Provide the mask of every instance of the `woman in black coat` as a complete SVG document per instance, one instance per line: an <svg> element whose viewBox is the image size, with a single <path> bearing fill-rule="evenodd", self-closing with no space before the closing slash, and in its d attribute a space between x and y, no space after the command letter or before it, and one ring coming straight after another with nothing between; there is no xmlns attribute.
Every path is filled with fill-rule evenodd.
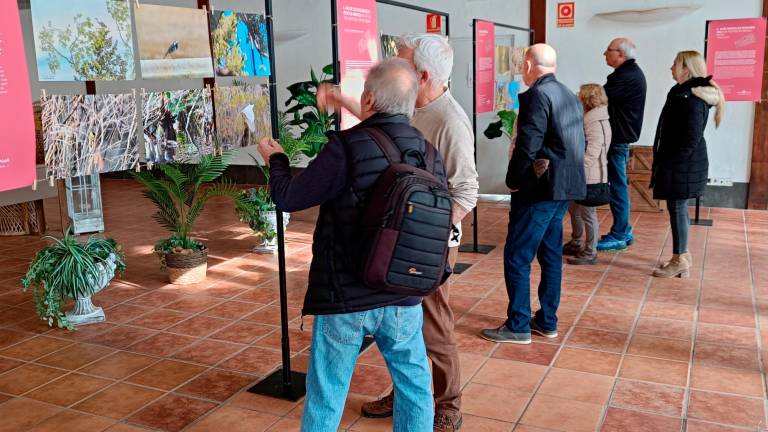
<svg viewBox="0 0 768 432"><path fill-rule="evenodd" d="M708 160L706 142L703 135L707 123L710 107L716 106L715 123L719 127L724 109L724 98L717 84L706 75L706 64L701 54L695 51L683 51L678 54L671 68L673 78L677 83L669 92L657 126L653 149L654 155L651 185L654 199L667 200L673 240L673 258L654 271L655 277L687 277L693 260L687 249L688 227L688 199L701 196L708 179Z"/></svg>

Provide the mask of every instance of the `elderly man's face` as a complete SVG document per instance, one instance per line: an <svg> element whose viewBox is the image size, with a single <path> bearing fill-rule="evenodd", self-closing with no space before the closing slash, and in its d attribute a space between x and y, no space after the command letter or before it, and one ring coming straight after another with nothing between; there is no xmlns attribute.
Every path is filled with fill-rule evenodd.
<svg viewBox="0 0 768 432"><path fill-rule="evenodd" d="M617 40L613 40L606 49L604 53L606 64L614 68L618 67L623 63L625 59L623 54L619 48L620 42Z"/></svg>

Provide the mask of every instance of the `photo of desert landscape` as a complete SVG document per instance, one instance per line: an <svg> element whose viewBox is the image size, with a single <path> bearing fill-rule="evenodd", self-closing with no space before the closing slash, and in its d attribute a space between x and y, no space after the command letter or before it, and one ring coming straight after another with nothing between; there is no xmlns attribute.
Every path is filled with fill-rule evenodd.
<svg viewBox="0 0 768 432"><path fill-rule="evenodd" d="M208 28L208 20L204 10L198 9L143 4L135 9L136 29L138 41L141 73L142 79L171 78L202 78L214 76Z"/></svg>
<svg viewBox="0 0 768 432"><path fill-rule="evenodd" d="M271 136L270 97L268 86L264 84L245 84L240 83L231 87L216 87L214 97L216 116L217 135L223 150L234 148L256 145L262 138Z"/></svg>

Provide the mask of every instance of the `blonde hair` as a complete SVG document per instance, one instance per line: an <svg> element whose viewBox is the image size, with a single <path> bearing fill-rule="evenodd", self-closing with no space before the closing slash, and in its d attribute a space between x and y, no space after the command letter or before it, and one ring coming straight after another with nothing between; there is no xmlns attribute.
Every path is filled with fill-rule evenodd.
<svg viewBox="0 0 768 432"><path fill-rule="evenodd" d="M694 78L707 77L707 65L702 55L698 51L692 50L678 52L673 63L680 66L689 73L689 79ZM725 98L719 86L714 80L710 80L710 84L719 92L719 100L717 104L714 118L716 127L720 125L725 108Z"/></svg>
<svg viewBox="0 0 768 432"><path fill-rule="evenodd" d="M581 85L578 96L584 108L584 111L587 112L595 108L608 105L608 97L602 85L590 83Z"/></svg>

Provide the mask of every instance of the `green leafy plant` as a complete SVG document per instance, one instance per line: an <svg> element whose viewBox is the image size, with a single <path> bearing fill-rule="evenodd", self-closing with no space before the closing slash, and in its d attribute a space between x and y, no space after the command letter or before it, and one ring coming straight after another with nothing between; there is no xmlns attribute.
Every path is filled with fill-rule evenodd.
<svg viewBox="0 0 768 432"><path fill-rule="evenodd" d="M267 242L273 241L277 234L268 219L266 213L275 211L276 207L271 198L270 192L267 186L260 186L256 188L251 188L241 191L235 202L235 209L241 221L248 224L254 233L260 234ZM269 171L260 165L259 167L265 178L267 185L269 182Z"/></svg>
<svg viewBox="0 0 768 432"><path fill-rule="evenodd" d="M61 307L66 300L92 295L101 287L94 286L100 279L100 268L97 264L104 262L111 254L115 255L116 272L123 273L126 268L123 255L118 244L112 239L89 237L85 243L80 243L69 229L61 239L50 236L42 237L54 243L37 252L22 280L23 291L31 288L38 316L52 327L55 322L59 328L73 329Z"/></svg>
<svg viewBox="0 0 768 432"><path fill-rule="evenodd" d="M503 134L511 139L512 134L517 115L516 111L507 110L503 110L496 113L499 118L499 120L490 124L489 125L484 132L484 134L487 138L491 139L500 138Z"/></svg>
<svg viewBox="0 0 768 432"><path fill-rule="evenodd" d="M334 72L333 65L327 65L322 70L322 74L319 79L311 67L310 72L310 80L295 83L287 87L291 95L285 103L286 109L285 114L292 117L286 126L296 126L300 131L298 136L286 133L296 139L301 140L305 147L302 151L307 157L314 157L328 140L325 133L333 128L338 113L329 114L319 109L317 105L317 90L321 83L333 83L331 78ZM281 140L285 138L281 134Z"/></svg>
<svg viewBox="0 0 768 432"><path fill-rule="evenodd" d="M283 111L279 112L278 132L279 142L282 147L291 164L295 162L301 154L305 154L310 150L310 146L303 139L294 137L290 132L291 124L291 118Z"/></svg>
<svg viewBox="0 0 768 432"><path fill-rule="evenodd" d="M220 154L201 156L197 164L183 164L175 163L157 165L161 176L155 177L152 172L146 171L132 174L134 178L146 188L144 196L154 203L157 210L153 217L159 224L171 232L171 237L156 242L154 250L161 260L161 264L165 265L165 255L185 250L198 251L205 249L204 245L191 237L192 230L205 205L211 198L219 196L237 199L240 192L232 183L226 181L210 184L222 175L232 160L234 153L229 150Z"/></svg>

